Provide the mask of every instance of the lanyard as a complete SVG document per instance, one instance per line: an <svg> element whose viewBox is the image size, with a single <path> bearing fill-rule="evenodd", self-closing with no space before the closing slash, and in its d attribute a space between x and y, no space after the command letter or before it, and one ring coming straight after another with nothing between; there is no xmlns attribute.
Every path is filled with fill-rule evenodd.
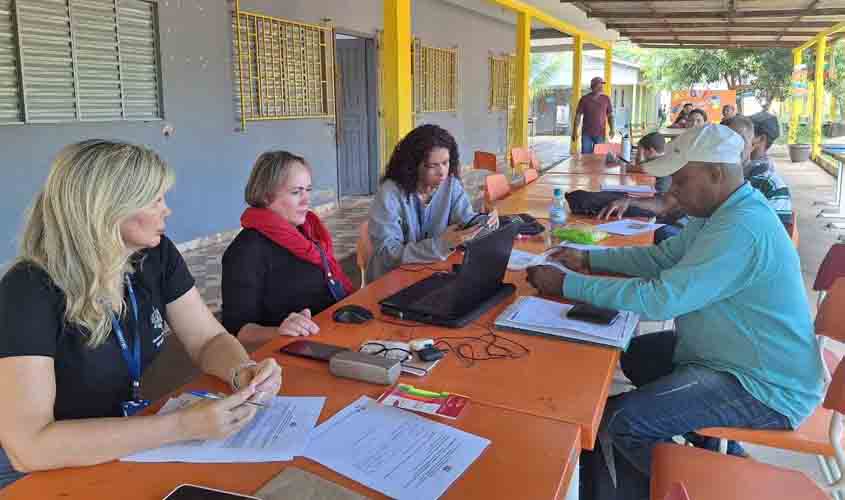
<svg viewBox="0 0 845 500"><path fill-rule="evenodd" d="M141 399L140 385L141 371L141 342L139 330L138 307L135 294L128 273L125 277L125 281L129 294L132 308L134 323L134 329L133 344L131 354L127 341L120 323L112 311L111 318L114 333L120 347L122 356L127 364L131 381L131 391L132 399L136 401Z"/></svg>
<svg viewBox="0 0 845 500"><path fill-rule="evenodd" d="M324 273L326 277L329 290L331 294L336 301L340 301L346 296L346 292L341 283L334 279L328 259L322 246L315 240L310 241L316 246L320 254Z"/></svg>

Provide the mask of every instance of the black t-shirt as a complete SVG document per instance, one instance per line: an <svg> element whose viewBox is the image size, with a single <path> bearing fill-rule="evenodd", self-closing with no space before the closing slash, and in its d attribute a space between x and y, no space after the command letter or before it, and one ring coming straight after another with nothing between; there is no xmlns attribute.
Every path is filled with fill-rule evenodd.
<svg viewBox="0 0 845 500"><path fill-rule="evenodd" d="M316 314L336 303L328 287L322 267L299 259L287 249L277 244L254 229L243 229L224 252L222 263L222 302L223 326L235 336L246 323L253 323L263 326L278 326L289 314L309 308L312 314Z"/></svg>
<svg viewBox="0 0 845 500"><path fill-rule="evenodd" d="M130 375L115 335L111 333L103 344L93 350L86 345L87 337L82 327L64 322L65 301L64 294L41 267L31 263L17 263L0 279L0 357L37 355L53 357L56 383L55 420L121 416L120 403L130 398ZM165 343L166 305L176 300L193 287L194 281L181 255L169 239L163 236L160 245L140 252L134 256L136 272L130 276L137 299L143 370L155 359ZM135 324L127 291L125 313L120 322L131 350L135 334Z"/></svg>

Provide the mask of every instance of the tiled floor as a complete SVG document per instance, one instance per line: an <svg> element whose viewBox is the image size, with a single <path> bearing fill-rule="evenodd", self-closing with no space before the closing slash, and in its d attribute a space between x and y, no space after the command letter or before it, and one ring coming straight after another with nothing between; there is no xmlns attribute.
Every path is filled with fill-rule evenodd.
<svg viewBox="0 0 845 500"><path fill-rule="evenodd" d="M801 233L799 252L801 256L803 271L813 314L815 310L816 295L811 289L813 279L820 263L831 244L836 241L837 235L823 228L827 221L815 218L819 208L813 206L813 201L832 199L834 179L812 163L794 164L788 162L785 148L775 147L771 153L777 162L779 171L790 187ZM340 210L322 218L334 235L336 251L349 275L357 281L354 254L358 227L365 219L370 202L370 198L343 199ZM183 252L203 296L213 309L219 309L220 299L220 260L230 238L199 249ZM144 386L150 388L150 397L158 397L187 381L194 376L189 360L179 349L170 348L156 361L156 368L150 370L150 384ZM822 480L815 457L756 446L746 446L754 458L766 462L803 471L818 481ZM464 173L464 182L475 205L480 206L481 190L487 173L474 171ZM644 331L654 331L663 328L662 324L644 324ZM845 352L841 345L835 347Z"/></svg>

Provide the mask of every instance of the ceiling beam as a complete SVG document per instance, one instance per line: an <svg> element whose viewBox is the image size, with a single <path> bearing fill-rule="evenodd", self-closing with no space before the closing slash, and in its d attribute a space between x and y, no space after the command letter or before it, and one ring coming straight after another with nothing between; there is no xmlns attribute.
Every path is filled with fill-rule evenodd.
<svg viewBox="0 0 845 500"><path fill-rule="evenodd" d="M806 10L800 15L795 18L793 24L800 22L803 16L812 15L820 1L821 0L813 0L806 8ZM782 39L783 35L777 39L779 41ZM785 28L784 33L787 31Z"/></svg>
<svg viewBox="0 0 845 500"><path fill-rule="evenodd" d="M792 42L756 41L727 41L677 40L649 40L636 44L640 47L647 48L714 48L718 49L739 48L771 48L775 47L796 48L799 44Z"/></svg>
<svg viewBox="0 0 845 500"><path fill-rule="evenodd" d="M664 19L687 19L692 16L705 19L756 18L785 17L794 17L803 15L804 9L791 9L787 10L760 10L754 11L746 10L738 11L732 14L727 10L715 11L682 11L662 12L657 15ZM654 19L654 14L650 12L616 11L600 11L594 10L588 16L593 18L614 19ZM845 8L826 8L814 10L810 16L845 16Z"/></svg>
<svg viewBox="0 0 845 500"><path fill-rule="evenodd" d="M538 29L531 29L531 39L550 39L573 38L569 34L559 31L555 29L547 28L542 28Z"/></svg>
<svg viewBox="0 0 845 500"><path fill-rule="evenodd" d="M683 33L669 33L657 31L639 31L619 30L619 34L633 38L655 37L654 36L664 37L669 35L710 37L741 36L768 36L775 37L779 36L808 38L816 35L816 32L788 32L785 34L781 31L770 30L770 31L759 30L741 31L698 31Z"/></svg>
<svg viewBox="0 0 845 500"><path fill-rule="evenodd" d="M813 29L815 34L818 28L824 29L832 26L837 23L833 21L802 21L798 23L788 22L717 22L684 22L680 20L669 23L665 22L649 23L627 23L611 22L606 24L606 28L617 30L621 29L660 28L665 28L668 26L675 28L725 28L729 27L738 28L760 28L764 29L785 28L790 27L804 29Z"/></svg>

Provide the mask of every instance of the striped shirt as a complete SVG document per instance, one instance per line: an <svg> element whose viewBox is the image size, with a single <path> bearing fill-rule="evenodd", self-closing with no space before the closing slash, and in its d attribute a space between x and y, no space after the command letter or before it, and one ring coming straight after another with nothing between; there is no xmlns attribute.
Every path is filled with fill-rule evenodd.
<svg viewBox="0 0 845 500"><path fill-rule="evenodd" d="M775 172L774 163L770 158L764 156L755 160L751 160L745 170L749 172L747 179L751 185L762 193L767 200L769 205L775 212L778 216L783 224L788 225L792 224L793 213L790 193L788 187L781 177Z"/></svg>

